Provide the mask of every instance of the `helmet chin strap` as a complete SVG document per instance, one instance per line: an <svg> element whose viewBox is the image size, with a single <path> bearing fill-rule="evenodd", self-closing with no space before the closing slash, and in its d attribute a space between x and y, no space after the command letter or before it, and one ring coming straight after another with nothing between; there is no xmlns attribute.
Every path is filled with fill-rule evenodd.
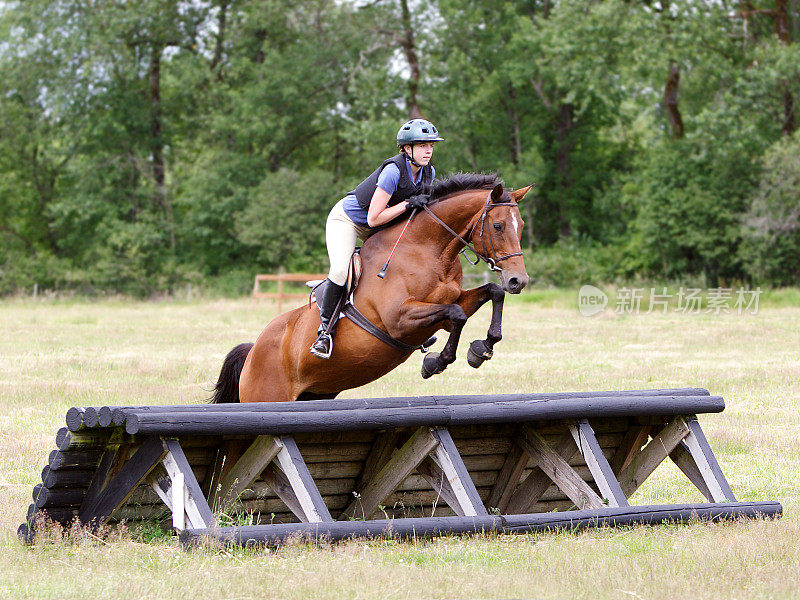
<svg viewBox="0 0 800 600"><path fill-rule="evenodd" d="M414 145L412 144L405 144L411 146L412 150L410 154L405 151L405 147L401 148L403 153L408 159L411 163L413 165L418 168L422 168L422 165L421 165L414 159L413 154L413 149Z"/></svg>

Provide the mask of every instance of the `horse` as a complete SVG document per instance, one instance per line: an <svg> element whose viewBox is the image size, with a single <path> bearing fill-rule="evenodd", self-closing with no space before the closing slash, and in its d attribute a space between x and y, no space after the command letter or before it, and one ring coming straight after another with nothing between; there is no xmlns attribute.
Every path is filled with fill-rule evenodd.
<svg viewBox="0 0 800 600"><path fill-rule="evenodd" d="M441 372L456 360L456 350L465 322L486 302L492 301L492 315L486 338L472 342L468 354L469 364L476 368L492 357L494 345L501 340L502 307L505 293L519 294L529 281L520 247L523 224L518 203L533 186L507 191L496 175L459 173L445 180L434 182L426 209L370 235L360 249L362 272L351 303L373 324L400 343L389 345L343 316L337 323L332 354L326 361L308 352L320 326L319 309L312 303L277 316L264 328L255 343L239 344L225 357L211 403L309 400L334 397L341 392L374 381L406 361L413 352L441 328L450 332L442 352L425 354L421 373L425 378ZM467 247L499 274L501 285L492 282L470 290L462 289L463 274L459 253ZM379 272L393 246L392 262L382 278Z"/></svg>

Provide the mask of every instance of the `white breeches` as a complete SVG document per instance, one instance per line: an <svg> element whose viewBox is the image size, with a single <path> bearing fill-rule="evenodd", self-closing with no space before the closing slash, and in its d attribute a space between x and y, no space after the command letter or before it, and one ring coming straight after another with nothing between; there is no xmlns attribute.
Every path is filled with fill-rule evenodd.
<svg viewBox="0 0 800 600"><path fill-rule="evenodd" d="M337 285L345 285L351 257L355 249L358 239L365 240L374 232L368 228L359 226L348 217L343 207L343 200L340 200L330 211L326 224L326 243L330 264L328 278Z"/></svg>

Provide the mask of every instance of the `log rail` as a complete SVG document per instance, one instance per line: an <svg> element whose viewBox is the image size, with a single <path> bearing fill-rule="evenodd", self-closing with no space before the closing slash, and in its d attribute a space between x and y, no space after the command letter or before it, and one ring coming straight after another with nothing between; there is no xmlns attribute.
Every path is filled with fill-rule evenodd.
<svg viewBox="0 0 800 600"><path fill-rule="evenodd" d="M56 432L56 450L50 453L19 536L31 543L39 524L48 520L67 526L76 520L93 527L117 520L158 519L171 512L172 525L186 545L209 537L228 543L278 544L289 535L340 539L353 536L420 535L482 531L519 532L569 527L765 516L780 516L783 507L777 502L737 502L700 426L697 415L723 411L724 400L699 388L478 396L473 395L324 400L306 402L184 406L75 407L66 412L66 427ZM680 469L705 501L674 505L631 506L642 483L668 458ZM246 527L221 527L221 514L254 523Z"/></svg>

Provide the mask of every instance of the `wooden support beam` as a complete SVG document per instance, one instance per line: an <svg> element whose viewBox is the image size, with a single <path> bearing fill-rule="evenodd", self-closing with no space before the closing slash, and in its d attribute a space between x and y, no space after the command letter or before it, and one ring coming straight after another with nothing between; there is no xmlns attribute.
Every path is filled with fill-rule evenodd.
<svg viewBox="0 0 800 600"><path fill-rule="evenodd" d="M185 512L193 528L198 526L194 523L206 523L205 527L212 527L215 523L215 519L182 448L177 440L170 439L162 441L167 452L162 459L162 463L172 482L172 486L178 485L176 481L183 480L181 487L185 490L184 495Z"/></svg>
<svg viewBox="0 0 800 600"><path fill-rule="evenodd" d="M487 506L498 510L500 514L504 514L508 507L509 502L515 490L520 482L522 475L529 461L529 457L518 444L512 444L487 501Z"/></svg>
<svg viewBox="0 0 800 600"><path fill-rule="evenodd" d="M715 501L705 482L702 474L683 441L668 455L675 464L697 488L710 503Z"/></svg>
<svg viewBox="0 0 800 600"><path fill-rule="evenodd" d="M603 498L607 501L609 506L616 507L624 507L629 505L616 477L603 453L592 428L587 419L581 419L569 425L570 431L576 444L581 452Z"/></svg>
<svg viewBox="0 0 800 600"><path fill-rule="evenodd" d="M240 496L262 472L269 463L277 456L282 446L272 435L261 435L256 438L231 469L227 473L217 488L218 492L213 497L212 503L219 506L223 511L236 501Z"/></svg>
<svg viewBox="0 0 800 600"><path fill-rule="evenodd" d="M365 520L370 518L383 500L397 488L400 484L429 454L439 443L432 433L429 427L419 427L407 442L396 452L386 464L364 488L359 497L355 498L338 519L345 520L356 518Z"/></svg>
<svg viewBox="0 0 800 600"><path fill-rule="evenodd" d="M276 456L278 462L283 472L286 476L300 504L304 514L308 522L332 522L333 520L315 483L309 472L308 468L302 457L295 441L291 436L282 436L279 440L281 447Z"/></svg>
<svg viewBox="0 0 800 600"><path fill-rule="evenodd" d="M378 434L366 460L362 471L355 485L355 489L361 491L366 484L374 478L374 477L387 462L395 451L397 443L400 433L400 429L391 429Z"/></svg>
<svg viewBox="0 0 800 600"><path fill-rule="evenodd" d="M527 425L523 427L523 436L517 441L544 472L567 496L580 509L590 509L601 508L605 506L604 502L558 453L557 454L534 429Z"/></svg>
<svg viewBox="0 0 800 600"><path fill-rule="evenodd" d="M689 428L683 417L676 417L659 432L630 462L621 472L618 478L621 487L626 497L630 497L655 469L675 448L690 432Z"/></svg>
<svg viewBox="0 0 800 600"><path fill-rule="evenodd" d="M695 462L712 497L714 502L737 501L712 451L696 417L692 416L687 421L690 432L684 440L687 448Z"/></svg>
<svg viewBox="0 0 800 600"><path fill-rule="evenodd" d="M87 524L91 523L96 526L104 524L127 499L152 470L162 459L166 455L167 451L158 437L150 437L145 440L135 453L122 467L119 471L104 487L96 486L92 495L87 494L79 512L79 518L82 523Z"/></svg>
<svg viewBox="0 0 800 600"><path fill-rule="evenodd" d="M431 456L427 456L416 468L416 472L428 482L432 488L453 510L459 516L466 516L459 500L452 488L445 474Z"/></svg>
<svg viewBox="0 0 800 600"><path fill-rule="evenodd" d="M431 430L432 435L439 443L432 451L431 457L442 470L465 516L487 516L488 512L483 503L448 430L442 427L436 427Z"/></svg>
<svg viewBox="0 0 800 600"><path fill-rule="evenodd" d="M630 461L641 449L648 440L651 427L650 425L632 425L627 431L610 462L613 473L617 475L628 465Z"/></svg>
<svg viewBox="0 0 800 600"><path fill-rule="evenodd" d="M501 512L505 514L523 514L530 513L538 500L553 483L552 479L537 465L519 485L510 498L507 507ZM578 451L570 433L566 433L556 444L553 449L555 453L559 455L568 463ZM526 452L525 456L530 457Z"/></svg>
<svg viewBox="0 0 800 600"><path fill-rule="evenodd" d="M268 486L297 518L302 522L309 522L307 515L296 495L289 480L273 461L273 463L268 464L260 476Z"/></svg>

